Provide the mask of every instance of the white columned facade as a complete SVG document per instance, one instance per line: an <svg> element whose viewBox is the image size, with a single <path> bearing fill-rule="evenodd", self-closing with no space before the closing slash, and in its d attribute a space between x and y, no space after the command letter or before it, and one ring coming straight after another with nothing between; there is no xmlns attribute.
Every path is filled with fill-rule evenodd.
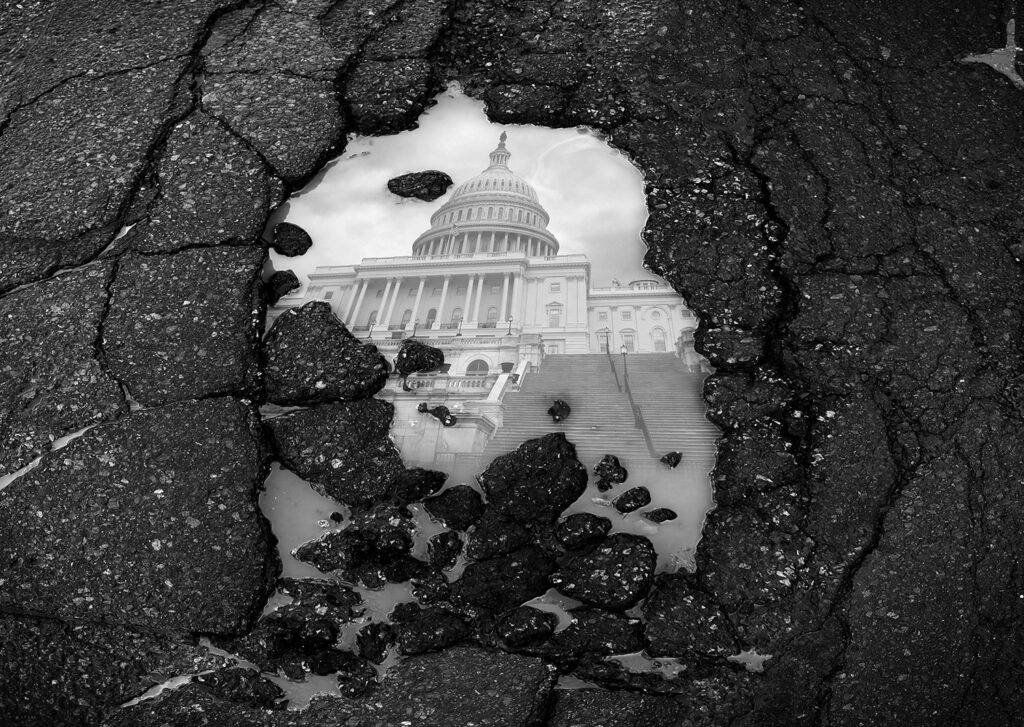
<svg viewBox="0 0 1024 727"><path fill-rule="evenodd" d="M357 292L353 297L345 316L345 323L351 327L356 326L356 318L363 302L369 283L369 279L362 279Z"/></svg>
<svg viewBox="0 0 1024 727"><path fill-rule="evenodd" d="M381 299L381 305L374 325L387 325L386 318L386 312L392 289L394 283L394 279L390 277L386 279L386 283L383 295Z"/></svg>
<svg viewBox="0 0 1024 727"><path fill-rule="evenodd" d="M446 301L451 275L444 275L443 282L442 291L436 317L432 327L434 329L440 329L442 321L446 320L444 308Z"/></svg>
<svg viewBox="0 0 1024 727"><path fill-rule="evenodd" d="M426 276L420 276L419 284L411 314L410 323L415 328L418 317L418 313L422 298L422 296L426 281Z"/></svg>

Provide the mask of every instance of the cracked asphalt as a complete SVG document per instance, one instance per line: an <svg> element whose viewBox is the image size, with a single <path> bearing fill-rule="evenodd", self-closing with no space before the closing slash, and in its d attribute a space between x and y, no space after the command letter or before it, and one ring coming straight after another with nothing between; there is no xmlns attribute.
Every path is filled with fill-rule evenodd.
<svg viewBox="0 0 1024 727"><path fill-rule="evenodd" d="M1004 725L1024 723L1024 489L1021 256L1024 249L1024 94L991 68L959 59L1003 46L1012 4L1002 0L844 3L778 0L279 0L108 2L92 6L24 0L0 9L0 476L43 456L39 465L0 494L0 715L3 724L391 724L412 713L420 724L569 725ZM710 417L724 430L713 480L718 506L706 523L694 574L659 578L641 607L653 653L676 656L682 668L672 681L618 671L591 659L584 673L608 689L556 690L548 663L486 642L410 657L380 688L371 707L352 698L318 702L304 714L269 710L199 683L124 711L116 707L171 674L216 667L195 645L200 635L245 636L277 574L276 550L256 502L269 457L254 405L266 399L261 232L269 212L343 148L347 133L385 134L407 129L449 79L484 101L494 121L597 128L644 172L649 209L647 265L675 286L700 318L697 347L718 369L706 386ZM771 656L763 672L749 672L725 657L740 650ZM67 448L45 455L49 442L96 424ZM174 546L176 517L196 534Z"/></svg>

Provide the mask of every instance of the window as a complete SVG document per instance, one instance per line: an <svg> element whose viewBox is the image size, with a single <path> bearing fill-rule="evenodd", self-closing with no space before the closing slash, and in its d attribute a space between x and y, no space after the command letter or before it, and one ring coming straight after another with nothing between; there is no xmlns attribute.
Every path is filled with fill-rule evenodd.
<svg viewBox="0 0 1024 727"><path fill-rule="evenodd" d="M628 310L623 310L621 313L621 319L625 321L632 320L632 311Z"/></svg>
<svg viewBox="0 0 1024 727"><path fill-rule="evenodd" d="M459 210L457 214L457 221L462 221L463 217L463 210Z"/></svg>
<svg viewBox="0 0 1024 727"><path fill-rule="evenodd" d="M494 208L492 207L488 207L487 216L488 219L492 219L493 217Z"/></svg>
<svg viewBox="0 0 1024 727"><path fill-rule="evenodd" d="M489 368L488 364L483 359L476 359L467 366L466 373L467 376L483 376L487 375Z"/></svg>
<svg viewBox="0 0 1024 727"><path fill-rule="evenodd" d="M627 352L631 353L635 352L635 336L631 333L622 333L622 342L625 347Z"/></svg>
<svg viewBox="0 0 1024 727"><path fill-rule="evenodd" d="M384 289L380 289L376 292L375 297L379 298L383 298L384 294Z"/></svg>
<svg viewBox="0 0 1024 727"><path fill-rule="evenodd" d="M324 294L323 298L324 300L328 300L332 299L334 295L334 291L326 291Z"/></svg>
<svg viewBox="0 0 1024 727"><path fill-rule="evenodd" d="M657 310L653 310L652 312L651 310L650 317L654 320L660 320L662 316L661 312Z"/></svg>
<svg viewBox="0 0 1024 727"><path fill-rule="evenodd" d="M442 292L442 288L436 287L435 286L432 290L432 295L435 296L440 296Z"/></svg>
<svg viewBox="0 0 1024 727"><path fill-rule="evenodd" d="M455 308L452 313L451 319L451 323L456 325L461 322L463 316L463 312L461 308Z"/></svg>
<svg viewBox="0 0 1024 727"><path fill-rule="evenodd" d="M406 309L403 313L401 323L404 326L409 323L412 317L412 309Z"/></svg>
<svg viewBox="0 0 1024 727"><path fill-rule="evenodd" d="M522 223L523 219L523 210L519 209L521 210L518 210L518 216L517 221Z"/></svg>
<svg viewBox="0 0 1024 727"><path fill-rule="evenodd" d="M490 287L490 290L491 294L500 294L501 290L501 286L495 285Z"/></svg>
<svg viewBox="0 0 1024 727"><path fill-rule="evenodd" d="M657 327L652 330L651 334L653 347L655 352L666 352L666 334L663 328Z"/></svg>
<svg viewBox="0 0 1024 727"><path fill-rule="evenodd" d="M545 354L559 354L561 351L561 343L546 343L545 346Z"/></svg>
<svg viewBox="0 0 1024 727"><path fill-rule="evenodd" d="M488 323L496 323L498 316L498 311L496 307L490 307L487 312L487 317L486 319Z"/></svg>
<svg viewBox="0 0 1024 727"><path fill-rule="evenodd" d="M430 327L436 319L437 315L437 310L434 308L430 308L427 314L426 323L426 327Z"/></svg>
<svg viewBox="0 0 1024 727"><path fill-rule="evenodd" d="M549 292L553 293L557 293L561 291L561 286L560 282L552 282L549 286Z"/></svg>
<svg viewBox="0 0 1024 727"><path fill-rule="evenodd" d="M561 327L561 319L562 307L557 304L547 306L548 326L554 328Z"/></svg>
<svg viewBox="0 0 1024 727"><path fill-rule="evenodd" d="M608 321L608 312L606 311L600 311L598 314L598 320L604 322Z"/></svg>
<svg viewBox="0 0 1024 727"><path fill-rule="evenodd" d="M376 324L378 314L378 310L373 310L370 314L368 318L367 325L372 326Z"/></svg>
<svg viewBox="0 0 1024 727"><path fill-rule="evenodd" d="M417 294L418 288L414 287L412 287L408 292L407 297L413 297Z"/></svg>
<svg viewBox="0 0 1024 727"><path fill-rule="evenodd" d="M606 336L601 335L599 338L599 349L601 353L608 353L608 340Z"/></svg>

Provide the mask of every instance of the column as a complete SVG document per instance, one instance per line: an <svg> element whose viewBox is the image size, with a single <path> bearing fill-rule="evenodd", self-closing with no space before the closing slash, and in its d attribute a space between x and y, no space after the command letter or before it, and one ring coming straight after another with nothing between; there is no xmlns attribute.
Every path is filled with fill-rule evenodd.
<svg viewBox="0 0 1024 727"><path fill-rule="evenodd" d="M426 281L426 276L420 276L419 284L412 311L410 322L414 327L417 319L419 307L421 302L422 296Z"/></svg>
<svg viewBox="0 0 1024 727"><path fill-rule="evenodd" d="M463 307L463 311L462 320L468 324L470 322L468 321L472 303L472 297L474 285L474 277L470 275L467 281L467 289L466 298Z"/></svg>
<svg viewBox="0 0 1024 727"><path fill-rule="evenodd" d="M394 282L394 278L387 278L384 293L381 299L381 307L379 310L379 314L375 325L386 325L386 318L385 313L391 293Z"/></svg>
<svg viewBox="0 0 1024 727"><path fill-rule="evenodd" d="M450 279L450 275L445 275L443 281L442 291L436 317L431 329L440 329L442 321L447 320L444 310Z"/></svg>
<svg viewBox="0 0 1024 727"><path fill-rule="evenodd" d="M401 278L396 278L393 287L394 288L391 300L387 309L387 313L382 325L386 326L390 326L391 321L395 306L401 290ZM388 297L385 294L385 299Z"/></svg>
<svg viewBox="0 0 1024 727"><path fill-rule="evenodd" d="M504 275L499 316L499 320L503 323L507 321L508 306L507 303L510 273L506 272Z"/></svg>
<svg viewBox="0 0 1024 727"><path fill-rule="evenodd" d="M524 282L524 277L522 272L517 272L514 279L511 315L516 318L522 320L523 317L520 305L522 290Z"/></svg>
<svg viewBox="0 0 1024 727"><path fill-rule="evenodd" d="M359 280L360 288L350 304L349 309L346 314L344 321L351 329L357 324L356 318L361 307L366 293L369 286L369 279Z"/></svg>
<svg viewBox="0 0 1024 727"><path fill-rule="evenodd" d="M496 246L495 248L496 240L496 233L493 229L491 232L489 248L489 252L496 252Z"/></svg>
<svg viewBox="0 0 1024 727"><path fill-rule="evenodd" d="M478 323L480 319L480 311L485 279L485 274L480 274L477 279L476 301L474 307L472 317L470 323Z"/></svg>

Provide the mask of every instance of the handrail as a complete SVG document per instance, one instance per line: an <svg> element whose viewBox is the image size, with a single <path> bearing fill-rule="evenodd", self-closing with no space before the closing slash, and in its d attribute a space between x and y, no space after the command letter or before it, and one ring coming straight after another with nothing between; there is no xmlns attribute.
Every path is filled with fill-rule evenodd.
<svg viewBox="0 0 1024 727"><path fill-rule="evenodd" d="M623 391L623 387L619 380L617 372L611 352L609 346L606 346L606 353L608 360L610 366L614 376L619 392Z"/></svg>
<svg viewBox="0 0 1024 727"><path fill-rule="evenodd" d="M631 406L634 417L634 426L640 429L643 436L650 455L655 458L659 456L653 443L651 435L643 416L641 407L634 400L629 382L628 370L626 370L623 377L625 384L625 391Z"/></svg>

